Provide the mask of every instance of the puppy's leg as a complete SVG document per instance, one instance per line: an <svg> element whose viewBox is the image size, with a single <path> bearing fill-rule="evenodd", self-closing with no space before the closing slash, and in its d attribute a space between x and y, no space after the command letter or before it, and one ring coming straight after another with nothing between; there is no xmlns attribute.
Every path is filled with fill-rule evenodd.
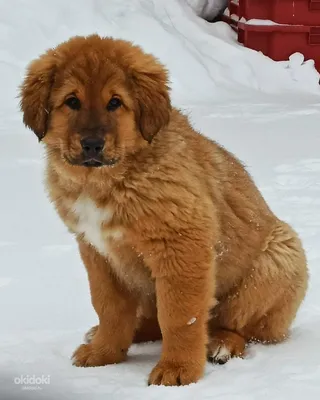
<svg viewBox="0 0 320 400"><path fill-rule="evenodd" d="M137 343L150 342L161 340L162 336L160 328L157 317L153 316L149 317L140 316L136 319L138 320L138 324L136 328L133 340L133 343ZM84 343L91 343L94 337L98 330L99 326L100 325L96 325L89 329L86 333L84 337Z"/></svg>
<svg viewBox="0 0 320 400"><path fill-rule="evenodd" d="M153 341L157 341L162 339L162 336L159 324L157 318L146 318L142 317L134 336L133 343L139 343Z"/></svg>
<svg viewBox="0 0 320 400"><path fill-rule="evenodd" d="M213 317L209 324L214 333L215 328L220 327L237 333L248 341L260 341L266 343L275 343L283 340L288 336L289 328L306 293L308 276L305 256L299 239L295 233L287 224L279 222L267 239L264 247L259 255L253 263L247 275L237 287L223 299L219 303L213 311Z"/></svg>
<svg viewBox="0 0 320 400"><path fill-rule="evenodd" d="M244 333L249 340L258 341L265 343L274 343L283 341L288 335L290 326L294 319L306 293L308 282L308 273L305 255L300 241L295 232L286 223L282 223L274 230L272 239L267 245L265 250L254 265L258 266L257 262L263 268L270 271L270 275L272 275L272 271L277 270L274 282L272 282L274 296L273 303L266 312L253 319L244 329ZM264 296L268 296L268 287L264 287Z"/></svg>
<svg viewBox="0 0 320 400"><path fill-rule="evenodd" d="M123 361L126 357L128 349L132 343L136 321L136 315L137 301L128 290L120 285L113 275L107 261L95 251L93 247L79 240L79 245L80 253L87 270L89 279L92 303L99 317L99 326L93 328L91 342L80 346L73 355L73 361L76 366L99 366Z"/></svg>
<svg viewBox="0 0 320 400"><path fill-rule="evenodd" d="M160 327L157 318L142 318L137 329L136 329L133 340L133 343L137 343L150 342L161 340L162 338ZM99 326L100 325L96 325L89 329L89 331L85 334L84 339L85 343L91 343L94 337L98 330Z"/></svg>
<svg viewBox="0 0 320 400"><path fill-rule="evenodd" d="M158 269L156 279L156 287L158 314L163 340L161 359L151 373L149 379L149 384L170 386L175 385L185 385L195 382L202 377L206 361L207 329L208 314L213 300L213 280L214 274L212 257L208 256L206 260L201 259L204 254L208 253L204 246L196 251L175 254L170 249L170 254L174 254L172 258L164 252L164 259L158 261ZM195 247L188 244L187 249Z"/></svg>
<svg viewBox="0 0 320 400"><path fill-rule="evenodd" d="M278 303L257 320L255 320L250 324L247 325L243 331L246 336L248 341L253 342L259 342L265 344L272 344L279 343L288 338L290 326L297 312L296 299L285 294L276 302Z"/></svg>

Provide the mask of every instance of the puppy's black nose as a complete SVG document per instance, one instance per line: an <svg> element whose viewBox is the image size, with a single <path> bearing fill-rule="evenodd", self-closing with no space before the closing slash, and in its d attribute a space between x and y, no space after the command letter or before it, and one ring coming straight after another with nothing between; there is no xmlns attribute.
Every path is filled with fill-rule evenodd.
<svg viewBox="0 0 320 400"><path fill-rule="evenodd" d="M104 143L105 143L103 139L94 137L87 137L83 139L80 141L85 156L92 157L99 155L102 151L104 147Z"/></svg>

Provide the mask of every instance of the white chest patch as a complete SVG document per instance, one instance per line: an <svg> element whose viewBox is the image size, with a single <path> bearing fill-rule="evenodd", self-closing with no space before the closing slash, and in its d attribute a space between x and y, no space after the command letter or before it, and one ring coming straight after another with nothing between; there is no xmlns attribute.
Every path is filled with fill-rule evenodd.
<svg viewBox="0 0 320 400"><path fill-rule="evenodd" d="M106 224L111 221L113 214L112 210L107 208L98 208L96 204L89 198L80 197L74 204L72 210L79 220L75 228L76 233L84 235L86 241L95 247L100 254L108 255L108 236L119 237L120 232L116 232L110 231L105 233L102 229L102 224Z"/></svg>

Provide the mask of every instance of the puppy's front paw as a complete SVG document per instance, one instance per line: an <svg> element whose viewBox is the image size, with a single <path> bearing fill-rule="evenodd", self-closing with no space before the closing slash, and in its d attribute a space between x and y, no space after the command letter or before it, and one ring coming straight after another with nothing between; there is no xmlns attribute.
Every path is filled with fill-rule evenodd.
<svg viewBox="0 0 320 400"><path fill-rule="evenodd" d="M164 361L160 361L152 371L149 377L148 385L158 385L173 386L188 385L196 382L201 378L203 374L204 366L193 362L180 362Z"/></svg>
<svg viewBox="0 0 320 400"><path fill-rule="evenodd" d="M80 367L93 367L106 365L111 364L119 363L123 361L126 357L127 352L126 350L115 352L107 348L99 346L94 345L92 343L88 344L83 344L79 346L77 350L73 354L72 359L73 365Z"/></svg>

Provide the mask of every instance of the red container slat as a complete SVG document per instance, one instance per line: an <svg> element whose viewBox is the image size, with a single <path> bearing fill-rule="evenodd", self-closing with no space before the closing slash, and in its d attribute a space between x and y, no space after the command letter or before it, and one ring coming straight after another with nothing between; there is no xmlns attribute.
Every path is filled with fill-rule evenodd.
<svg viewBox="0 0 320 400"><path fill-rule="evenodd" d="M320 73L320 26L314 27L304 26L268 25L252 25L239 22L238 25L238 41L246 47L259 51L276 61L281 61L288 60L291 55L297 52L303 53L305 60L313 59L318 70Z"/></svg>
<svg viewBox="0 0 320 400"><path fill-rule="evenodd" d="M231 15L234 14L239 16L239 18L244 18L247 20L254 19L271 20L277 23L284 24L300 25L315 26L320 25L320 0L237 0L229 0L228 7Z"/></svg>

